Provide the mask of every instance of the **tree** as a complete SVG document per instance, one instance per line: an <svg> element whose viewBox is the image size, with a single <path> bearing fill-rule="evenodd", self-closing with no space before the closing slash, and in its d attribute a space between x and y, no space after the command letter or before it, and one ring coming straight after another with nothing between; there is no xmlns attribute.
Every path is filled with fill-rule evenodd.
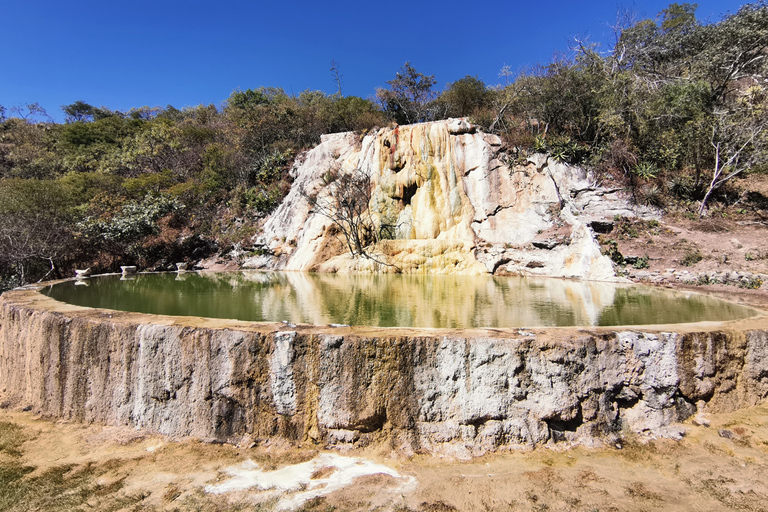
<svg viewBox="0 0 768 512"><path fill-rule="evenodd" d="M336 97L330 107L331 111L327 115L326 124L328 133L344 131L367 130L385 123L384 117L382 113L372 101L355 96Z"/></svg>
<svg viewBox="0 0 768 512"><path fill-rule="evenodd" d="M707 206L707 202L713 192L728 181L750 169L768 162L768 91L755 85L741 97L733 109L718 109L715 114L710 143L713 149L714 161L711 180L698 211L699 216L703 216Z"/></svg>
<svg viewBox="0 0 768 512"><path fill-rule="evenodd" d="M369 245L378 241L379 237L369 207L373 185L370 176L360 169L356 169L351 172L342 172L337 168L331 168L324 178L324 187L312 193L302 188L301 194L310 204L312 213L316 213L329 219L337 229L349 251L354 256L361 256L371 258L366 249Z"/></svg>
<svg viewBox="0 0 768 512"><path fill-rule="evenodd" d="M5 284L0 287L23 285L35 279L44 278L56 269L56 265L71 249L72 239L70 233L71 219L69 213L69 198L59 183L51 180L23 179L1 179L0 184L0 278Z"/></svg>
<svg viewBox="0 0 768 512"><path fill-rule="evenodd" d="M68 105L62 106L62 110L65 115L65 123L82 122L88 122L93 120L95 111L96 109L91 105L80 100Z"/></svg>
<svg viewBox="0 0 768 512"><path fill-rule="evenodd" d="M704 26L697 34L701 42L696 49L696 58L693 62L693 72L713 85L713 98L719 101L727 100L728 95L739 89L740 82L744 80L755 81L765 77L768 66L768 15L768 5L762 1L757 3L743 6L737 13L724 19L720 23Z"/></svg>
<svg viewBox="0 0 768 512"><path fill-rule="evenodd" d="M436 94L432 89L436 82L434 75L427 76L419 72L411 66L410 62L406 62L396 74L396 78L387 82L391 89L378 89L376 94L379 102L386 114L396 122L402 124L409 124L431 120L429 105L435 99Z"/></svg>
<svg viewBox="0 0 768 512"><path fill-rule="evenodd" d="M340 71L340 67L337 61L333 60L331 62L331 66L330 70L333 78L334 83L336 84L337 90L336 97L342 97L342 82L343 76Z"/></svg>
<svg viewBox="0 0 768 512"><path fill-rule="evenodd" d="M10 111L17 117L29 123L48 122L52 122L52 119L45 109L37 102L28 104L19 106L19 105L10 108Z"/></svg>
<svg viewBox="0 0 768 512"><path fill-rule="evenodd" d="M444 105L447 116L454 117L466 117L487 106L490 98L490 93L483 81L476 77L467 76L449 84L446 89L439 98L438 102Z"/></svg>

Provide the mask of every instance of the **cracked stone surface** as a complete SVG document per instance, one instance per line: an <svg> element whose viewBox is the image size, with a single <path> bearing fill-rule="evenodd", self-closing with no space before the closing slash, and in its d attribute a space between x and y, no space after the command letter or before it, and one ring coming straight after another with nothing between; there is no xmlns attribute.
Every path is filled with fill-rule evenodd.
<svg viewBox="0 0 768 512"><path fill-rule="evenodd" d="M316 328L220 321L180 320L169 317L111 312L65 305L27 289L4 293L0 299L0 400L8 407L29 408L42 415L90 423L134 426L168 435L237 442L246 436L256 442L278 438L340 446L385 441L404 453L427 452L469 457L501 449L555 443L594 443L613 438L628 429L660 436L681 434L672 424L705 409L710 412L727 411L760 403L768 397L768 327L764 319L712 330L684 328L680 332L602 329L457 331L368 329L365 333L353 328L335 329L332 333Z"/></svg>

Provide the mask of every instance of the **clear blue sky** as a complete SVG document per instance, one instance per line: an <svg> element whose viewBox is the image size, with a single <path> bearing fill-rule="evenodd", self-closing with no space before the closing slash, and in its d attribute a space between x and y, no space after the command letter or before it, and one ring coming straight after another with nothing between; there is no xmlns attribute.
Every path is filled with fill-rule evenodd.
<svg viewBox="0 0 768 512"><path fill-rule="evenodd" d="M618 10L631 9L641 18L653 17L670 2L664 1L597 0L590 2L560 1L446 1L422 0L358 1L161 0L0 0L1 39L0 104L9 107L37 101L61 122L60 106L79 100L117 110L143 106L187 106L212 103L219 105L235 90L268 86L283 87L289 94L308 89L336 92L329 68L332 60L338 61L343 78L343 94L368 97L389 81L407 60L421 73L436 76L439 88L466 75L476 76L489 85L503 83L498 73L505 64L514 71L549 61L555 52L564 52L575 35L609 45ZM700 0L697 18L716 22L727 12L734 12L745 2L728 0Z"/></svg>

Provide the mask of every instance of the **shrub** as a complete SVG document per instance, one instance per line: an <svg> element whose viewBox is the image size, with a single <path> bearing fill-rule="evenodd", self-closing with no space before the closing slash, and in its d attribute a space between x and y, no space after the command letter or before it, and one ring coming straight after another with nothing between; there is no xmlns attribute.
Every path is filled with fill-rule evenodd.
<svg viewBox="0 0 768 512"><path fill-rule="evenodd" d="M157 232L157 220L166 215L182 208L181 204L175 198L164 196L154 196L148 195L143 200L124 204L117 213L110 218L89 218L77 224L84 237L94 239L112 248L125 250L130 245L145 237Z"/></svg>
<svg viewBox="0 0 768 512"><path fill-rule="evenodd" d="M649 268L649 255L645 255L641 257L638 257L633 266L636 269L644 269Z"/></svg>
<svg viewBox="0 0 768 512"><path fill-rule="evenodd" d="M749 289L761 289L763 282L761 278L756 276L751 277L745 277L741 279L739 283L739 287Z"/></svg>
<svg viewBox="0 0 768 512"><path fill-rule="evenodd" d="M691 266L697 263L703 259L703 255L701 253L698 249L688 250L681 260L681 265L686 266Z"/></svg>
<svg viewBox="0 0 768 512"><path fill-rule="evenodd" d="M640 178L646 180L652 179L656 177L659 171L658 167L652 162L643 161L637 164L632 170L633 173Z"/></svg>

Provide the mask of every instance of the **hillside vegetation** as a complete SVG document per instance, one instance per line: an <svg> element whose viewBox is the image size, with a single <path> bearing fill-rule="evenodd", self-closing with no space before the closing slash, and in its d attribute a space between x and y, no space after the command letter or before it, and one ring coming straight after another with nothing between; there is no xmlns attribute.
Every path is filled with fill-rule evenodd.
<svg viewBox="0 0 768 512"><path fill-rule="evenodd" d="M547 152L553 159L591 167L602 181L624 188L636 201L690 218L723 214L736 207L741 215L761 216L768 202L761 192L745 186L744 176L765 174L768 169L768 6L761 0L710 24L695 19L696 4L672 4L653 19L633 20L629 16L615 27L615 45L607 50L576 40L570 53L516 76L502 70L507 85L492 87L469 75L437 91L435 77L420 73L408 62L370 99L341 95L341 80L337 95L308 90L293 96L275 87L234 91L221 107L205 105L182 109L142 107L123 112L78 101L62 107L66 122L56 124L38 104L0 107L0 290L43 279L70 275L75 267L114 272L120 265L135 264L143 268L166 269L178 261L195 261L234 248L258 232L260 221L280 202L291 185L290 167L299 154L319 142L321 133L370 130L393 122L402 124L465 116L486 131L500 134L511 162L534 152Z"/></svg>

